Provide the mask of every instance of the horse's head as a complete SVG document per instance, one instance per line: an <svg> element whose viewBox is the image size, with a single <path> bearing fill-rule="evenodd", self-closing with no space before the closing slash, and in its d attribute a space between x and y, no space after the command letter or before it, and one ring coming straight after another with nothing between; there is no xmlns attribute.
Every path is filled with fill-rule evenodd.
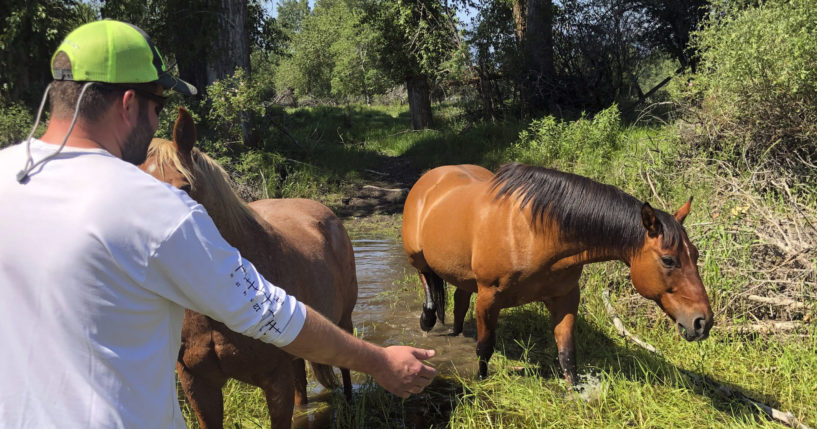
<svg viewBox="0 0 817 429"><path fill-rule="evenodd" d="M179 107L178 116L174 125L172 141L156 138L155 137L151 143L146 160L138 167L156 178L190 194L193 183L192 176L193 167L192 153L196 137L195 125L192 117L186 109Z"/></svg>
<svg viewBox="0 0 817 429"><path fill-rule="evenodd" d="M644 244L630 260L631 278L636 289L643 296L656 302L672 320L677 323L680 334L689 341L706 339L713 322L713 315L708 298L697 268L698 250L690 241L685 231L681 225L689 212L692 198L672 216L654 209L646 202L641 209L642 222L646 230Z"/></svg>

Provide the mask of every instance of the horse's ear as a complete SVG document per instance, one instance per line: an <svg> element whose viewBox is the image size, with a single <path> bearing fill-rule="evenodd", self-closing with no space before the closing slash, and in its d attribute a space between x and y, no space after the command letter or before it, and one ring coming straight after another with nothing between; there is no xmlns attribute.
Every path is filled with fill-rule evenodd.
<svg viewBox="0 0 817 429"><path fill-rule="evenodd" d="M173 140L180 152L189 154L193 149L196 138L196 131L194 122L192 117L188 111L184 107L180 106L178 112L178 116L175 122L173 130Z"/></svg>
<svg viewBox="0 0 817 429"><path fill-rule="evenodd" d="M660 221L656 216L654 209L650 205L649 203L645 202L642 207L641 212L642 218L642 222L647 231L649 237L656 237L662 233L663 229L662 225Z"/></svg>
<svg viewBox="0 0 817 429"><path fill-rule="evenodd" d="M693 198L694 197L690 196L689 200L676 211L674 215L675 219L682 225L688 214L690 210Z"/></svg>

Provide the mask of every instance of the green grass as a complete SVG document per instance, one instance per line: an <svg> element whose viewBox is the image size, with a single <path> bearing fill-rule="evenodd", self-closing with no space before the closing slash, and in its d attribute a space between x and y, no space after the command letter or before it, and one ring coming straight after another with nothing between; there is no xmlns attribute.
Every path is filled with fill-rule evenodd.
<svg viewBox="0 0 817 429"><path fill-rule="evenodd" d="M635 295L623 264L616 262L588 266L582 280L582 300L576 331L579 371L586 384L580 393L567 388L561 377L547 311L540 305L531 304L501 311L496 351L490 363L488 380L478 381L471 375L443 374L423 393L404 401L383 391L369 380L357 390L353 402L347 404L338 391L331 395L333 427L375 428L398 427L519 428L558 427L663 428L714 427L747 428L780 426L754 407L729 396L707 380L713 380L754 399L793 414L804 424L817 428L817 326L802 315L803 327L791 334L744 334L737 328L756 321L758 312L746 305L743 296L758 290L757 279L782 260L760 255L759 229L770 227L755 210L748 208L747 198L763 202L773 215L783 218L795 212L780 195L751 187L742 195L722 186L724 170L685 147L674 125L659 127L619 125L614 146L600 157L592 146L609 144L605 140L582 146L582 141L601 134L589 123L565 126L564 135L576 141L564 158L549 158L546 165L582 174L616 186L671 213L691 195L695 198L686 226L701 255L698 265L717 317L709 339L694 343L684 342L658 306ZM436 129L418 132L407 130L409 122L405 107L310 107L289 111L287 126L300 142L301 148L282 143L283 156L311 164L298 179L307 182L301 196L317 196L325 201L338 200L329 194L342 193L346 183L363 180L359 172L375 167L382 156L408 156L421 170L442 164L469 162L492 168L518 157L535 160L544 146L511 145L527 123L471 124L460 118L456 107L440 106L435 116ZM225 389L227 427L258 427L266 424L265 407L259 393L231 382ZM613 304L631 332L658 348L663 356L653 355L617 335L601 302L601 291L613 281ZM352 237L399 237L400 216L346 221ZM806 297L814 297L814 271L817 267L812 249L810 266L801 267L800 277L786 277ZM802 184L793 184L800 201L814 203L817 191ZM402 290L421 290L413 272L396 281ZM736 171L735 178L751 184L749 172ZM804 311L811 318L817 308L812 300ZM403 295L422 300L420 292ZM474 326L473 314L468 315L465 323ZM384 296L397 303L399 296Z"/></svg>

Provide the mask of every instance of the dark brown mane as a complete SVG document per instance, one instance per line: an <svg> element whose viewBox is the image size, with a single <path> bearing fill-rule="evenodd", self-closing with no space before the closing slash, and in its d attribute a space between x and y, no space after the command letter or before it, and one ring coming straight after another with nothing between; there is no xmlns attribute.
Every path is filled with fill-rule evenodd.
<svg viewBox="0 0 817 429"><path fill-rule="evenodd" d="M597 182L586 177L547 168L511 163L501 167L492 180L492 189L498 189L495 199L514 197L521 199L521 207L531 206L531 221L533 225L541 224L546 217L555 221L566 239L579 241L585 245L598 248L623 247L627 253L633 253L642 246L645 233L641 220L642 202L630 195L613 186ZM656 215L663 227L662 246L669 248L680 246L685 233L682 226L668 213L655 209Z"/></svg>

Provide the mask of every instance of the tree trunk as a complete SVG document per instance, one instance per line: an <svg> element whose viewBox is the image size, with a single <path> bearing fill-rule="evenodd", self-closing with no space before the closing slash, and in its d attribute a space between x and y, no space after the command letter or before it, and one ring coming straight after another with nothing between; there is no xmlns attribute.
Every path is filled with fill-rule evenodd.
<svg viewBox="0 0 817 429"><path fill-rule="evenodd" d="M553 105L552 94L552 89L555 73L553 59L553 39L552 35L553 15L553 9L552 0L527 0L525 27L523 40L527 79L527 96L530 109L534 111L541 111L549 108Z"/></svg>
<svg viewBox="0 0 817 429"><path fill-rule="evenodd" d="M247 31L247 6L245 0L220 0L217 7L218 25L218 37L211 46L208 53L207 76L208 84L233 74L237 66L250 73L250 60L249 43Z"/></svg>
<svg viewBox="0 0 817 429"><path fill-rule="evenodd" d="M247 31L247 5L245 0L220 0L218 6L218 25L220 37L214 43L208 53L207 76L208 84L220 79L233 75L237 67L244 69L248 78L250 74L250 58L249 39ZM247 112L242 112L241 119L242 138L245 144L251 147L257 146L257 138L253 130L254 126L252 115Z"/></svg>
<svg viewBox="0 0 817 429"><path fill-rule="evenodd" d="M524 37L525 31L526 7L526 0L514 0L513 5L513 10L514 26L517 43L521 43Z"/></svg>
<svg viewBox="0 0 817 429"><path fill-rule="evenodd" d="M250 50L247 29L248 12L246 0L201 0L191 1L173 0L168 2L168 15L179 17L172 35L177 48L176 57L178 61L180 77L196 86L202 100L206 94L207 87L215 81L233 75L237 67L241 67L250 76ZM253 131L253 123L251 114L242 114L241 128L243 141L250 146L255 146L256 137Z"/></svg>
<svg viewBox="0 0 817 429"><path fill-rule="evenodd" d="M414 130L420 130L432 127L432 119L430 97L430 91L426 75L408 77L406 81L412 124Z"/></svg>

